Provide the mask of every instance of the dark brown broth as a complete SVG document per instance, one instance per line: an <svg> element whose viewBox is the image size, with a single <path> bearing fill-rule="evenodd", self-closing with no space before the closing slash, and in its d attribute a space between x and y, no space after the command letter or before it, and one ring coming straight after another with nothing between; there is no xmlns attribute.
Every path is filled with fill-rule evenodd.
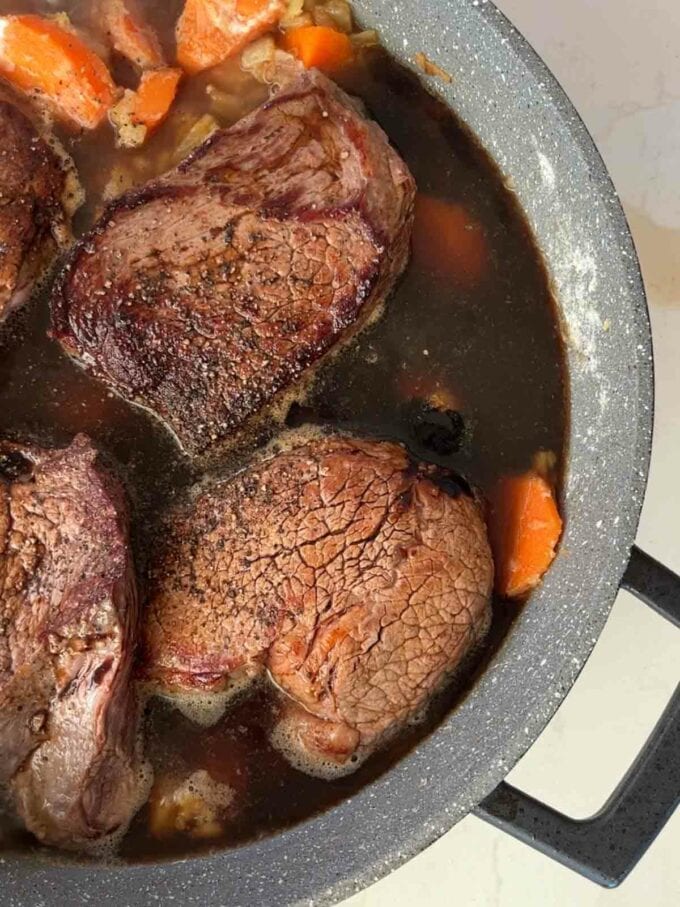
<svg viewBox="0 0 680 907"><path fill-rule="evenodd" d="M412 265L387 305L386 316L320 372L307 407L290 416L293 423L309 419L403 441L415 454L449 465L484 490L504 471L526 468L539 448L564 456L566 416L562 345L547 276L520 209L491 161L448 109L424 90L419 81L381 51L370 51L338 79L347 89L361 97L409 163L421 191L463 205L482 224L491 251L488 269L477 285L464 290L432 271ZM388 768L444 716L475 679L470 675L437 699L425 723L402 734L387 752L377 755L352 776L331 782L311 778L292 769L266 742L275 703L259 688L232 706L212 729L199 728L161 700L149 703L146 725L147 752L157 773L184 774L209 766L215 777L237 788L237 807L223 838L206 842L182 836L158 840L149 833L147 807L135 819L120 851L125 860L146 860L234 844L294 823L340 800ZM0 435L46 443L65 443L79 430L91 435L122 472L132 501L134 541L138 563L142 571L156 516L199 473L180 452L169 432L147 413L122 401L79 369L46 337L47 303L44 293L30 309L18 315L0 331ZM89 197L76 223L82 231L101 207L100 195L113 164L139 159L138 179L152 175L176 140L177 118L206 111L205 75L186 82L170 121L141 152L115 151L109 126L81 138L61 131L61 137L75 158ZM413 412L403 404L403 378L414 373L451 390L459 401L465 427L461 450L443 458L420 446L414 435ZM502 638L517 607L496 602L489 643L476 673ZM169 47L175 3L150 0L145 4ZM242 88L243 110L256 105L263 89L252 82ZM0 3L0 11L44 11L44 3ZM65 3L77 23L87 23L87 2ZM125 81L125 66L116 75Z"/></svg>

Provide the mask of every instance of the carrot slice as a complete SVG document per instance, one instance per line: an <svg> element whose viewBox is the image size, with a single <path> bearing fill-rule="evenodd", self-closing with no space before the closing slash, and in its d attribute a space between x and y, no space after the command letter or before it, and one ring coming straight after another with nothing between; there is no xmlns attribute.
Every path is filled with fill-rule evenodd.
<svg viewBox="0 0 680 907"><path fill-rule="evenodd" d="M268 5L268 0L236 0L236 11L239 16L243 18L250 18L258 15L262 13Z"/></svg>
<svg viewBox="0 0 680 907"><path fill-rule="evenodd" d="M165 118L174 100L182 74L181 70L174 68L167 68L145 72L142 76L135 95L136 100L132 113L133 120L146 126L149 131L155 129Z"/></svg>
<svg viewBox="0 0 680 907"><path fill-rule="evenodd" d="M60 116L84 128L95 128L102 120L114 101L116 89L105 64L76 34L57 25L54 21L33 15L0 16L0 73L21 90L40 92Z"/></svg>
<svg viewBox="0 0 680 907"><path fill-rule="evenodd" d="M176 31L178 63L189 73L195 73L218 64L241 49L275 25L287 8L287 0L187 0L177 25Z"/></svg>
<svg viewBox="0 0 680 907"><path fill-rule="evenodd" d="M480 280L488 261L488 250L486 238L482 228L462 205L418 193L415 205L415 220L413 232L413 253L414 261L436 272L441 276L452 279L464 286L472 286Z"/></svg>
<svg viewBox="0 0 680 907"><path fill-rule="evenodd" d="M216 26L208 11L208 0L186 0L184 8L176 26L177 61L184 70L190 73L195 73L215 65L228 55L226 48L228 44L223 32Z"/></svg>
<svg viewBox="0 0 680 907"><path fill-rule="evenodd" d="M562 522L551 487L543 477L532 470L524 474L503 477L498 483L491 497L490 538L495 557L496 573L496 591L503 596L512 598L524 595L537 585L555 556L555 550L562 531Z"/></svg>
<svg viewBox="0 0 680 907"><path fill-rule="evenodd" d="M173 68L166 68L143 72L137 91L126 90L122 98L111 111L111 119L117 131L119 144L128 147L135 147L143 143L148 136L156 129L165 118L174 100L183 71Z"/></svg>
<svg viewBox="0 0 680 907"><path fill-rule="evenodd" d="M104 25L109 35L114 49L127 58L130 62L143 69L157 68L164 66L164 59L159 40L139 9L136 0L102 0L100 7Z"/></svg>
<svg viewBox="0 0 680 907"><path fill-rule="evenodd" d="M350 61L353 54L352 45L347 35L327 26L304 26L287 30L282 41L283 48L300 59L306 68L314 67L325 70L331 70L336 69Z"/></svg>

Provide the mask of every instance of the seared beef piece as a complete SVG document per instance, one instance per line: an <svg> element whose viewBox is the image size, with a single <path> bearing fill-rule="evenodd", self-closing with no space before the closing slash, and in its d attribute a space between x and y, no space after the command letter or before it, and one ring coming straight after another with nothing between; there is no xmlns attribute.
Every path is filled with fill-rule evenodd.
<svg viewBox="0 0 680 907"><path fill-rule="evenodd" d="M55 289L53 301L53 335L92 372L128 398L146 405L169 423L186 449L195 454L229 435L260 413L304 390L299 378L325 354L362 325L391 289L407 262L415 186L411 175L378 126L364 118L350 98L324 76L312 70L230 129L217 132L175 171L114 201L92 233L77 245Z"/></svg>
<svg viewBox="0 0 680 907"><path fill-rule="evenodd" d="M482 515L467 487L439 467L412 464L401 445L336 437L293 441L293 448L255 465L228 481L201 490L191 503L172 515L165 543L152 570L150 599L145 622L143 660L147 677L166 691L217 690L224 687L230 673L247 664L268 670L275 683L306 711L291 714L306 748L339 761L367 752L426 704L432 693L484 636L489 622L493 567Z"/></svg>
<svg viewBox="0 0 680 907"><path fill-rule="evenodd" d="M33 124L14 102L9 94L0 88L0 322L27 299L35 281L49 264L59 248L65 246L70 238L69 221L64 206L67 189L67 175L62 161L41 137Z"/></svg>
<svg viewBox="0 0 680 907"><path fill-rule="evenodd" d="M65 451L0 444L0 780L8 784L18 811L29 829L43 842L77 848L126 824L139 803L139 765L137 759L137 706L131 682L131 667L138 609L134 573L128 541L127 516L120 487L97 464L97 453L87 438L79 435Z"/></svg>

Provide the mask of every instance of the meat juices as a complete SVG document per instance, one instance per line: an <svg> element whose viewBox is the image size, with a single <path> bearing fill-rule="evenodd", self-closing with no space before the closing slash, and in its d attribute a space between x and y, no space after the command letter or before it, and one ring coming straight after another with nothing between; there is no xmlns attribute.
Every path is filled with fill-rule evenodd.
<svg viewBox="0 0 680 907"><path fill-rule="evenodd" d="M130 680L138 609L132 560L128 540L127 515L120 487L97 463L97 451L82 434L66 450L47 450L0 443L0 780L7 784L24 824L43 842L77 849L126 825L140 804L141 782L137 748L137 705Z"/></svg>
<svg viewBox="0 0 680 907"><path fill-rule="evenodd" d="M4 90L0 88L0 234L0 323L14 310L26 301L35 282L51 262L56 252L70 242L70 234L67 193L67 175L63 162L40 136L34 125Z"/></svg>
<svg viewBox="0 0 680 907"><path fill-rule="evenodd" d="M321 73L311 70L231 128L217 132L174 171L114 201L94 230L77 245L55 289L52 304L53 333L68 352L81 359L85 367L127 398L143 404L168 422L187 451L199 453L304 391L303 377L327 352L348 339L378 308L407 264L415 186L409 171L378 126L364 118L355 102Z"/></svg>
<svg viewBox="0 0 680 907"><path fill-rule="evenodd" d="M484 636L489 624L493 567L482 514L471 493L444 468L414 464L400 445L329 436L315 439L293 439L292 448L256 464L230 480L199 490L193 501L170 517L165 543L151 572L142 657L147 678L167 693L223 690L231 673L246 668L267 672L288 698L279 741L286 739L287 755L303 768L313 761L345 763L361 759L426 705L427 701Z"/></svg>

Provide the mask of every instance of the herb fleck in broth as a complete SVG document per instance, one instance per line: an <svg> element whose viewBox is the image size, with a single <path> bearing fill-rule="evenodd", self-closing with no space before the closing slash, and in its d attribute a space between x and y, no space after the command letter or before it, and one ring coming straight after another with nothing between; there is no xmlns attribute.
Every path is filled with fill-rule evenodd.
<svg viewBox="0 0 680 907"><path fill-rule="evenodd" d="M527 468L540 448L564 455L566 416L562 345L547 276L518 205L495 168L464 127L404 69L381 50L371 48L337 77L342 86L363 99L372 116L383 126L411 168L422 194L458 205L483 232L487 249L480 275L463 283L450 279L445 263L415 257L380 320L320 371L307 405L290 413L290 422L318 421L405 442L415 454L455 468L483 491L506 470ZM149 807L139 812L121 846L121 857L130 860L154 859L235 844L289 825L332 805L387 769L444 716L475 678L469 674L436 700L426 721L404 732L387 751L372 758L353 775L327 782L295 772L266 741L277 705L261 686L235 700L219 722L208 729L190 721L163 700L151 700L146 708L146 749L158 776L184 776L203 769L236 792L223 835L195 838L182 834L159 836L149 829ZM0 331L0 435L61 444L81 430L90 435L121 470L132 502L135 555L142 574L157 517L169 500L201 475L182 454L168 431L147 413L124 402L76 367L47 336L47 302L45 293ZM208 112L226 126L264 99L264 89L232 63L185 81L167 123L138 151L115 150L109 125L83 136L60 131L60 137L74 157L88 196L75 225L80 232L87 228L102 206L102 195L116 172L130 183L141 182L168 166L185 125ZM432 388L460 413L460 442L436 454L417 430L417 415L407 399ZM144 6L167 48L172 46L171 26L180 3L148 0ZM517 608L505 602L496 605L486 656L499 644ZM205 87L212 78L233 86L234 105L216 110ZM45 11L44 2L0 2L0 12ZM76 23L87 23L90 3L61 3ZM114 75L122 85L129 76L122 63Z"/></svg>

